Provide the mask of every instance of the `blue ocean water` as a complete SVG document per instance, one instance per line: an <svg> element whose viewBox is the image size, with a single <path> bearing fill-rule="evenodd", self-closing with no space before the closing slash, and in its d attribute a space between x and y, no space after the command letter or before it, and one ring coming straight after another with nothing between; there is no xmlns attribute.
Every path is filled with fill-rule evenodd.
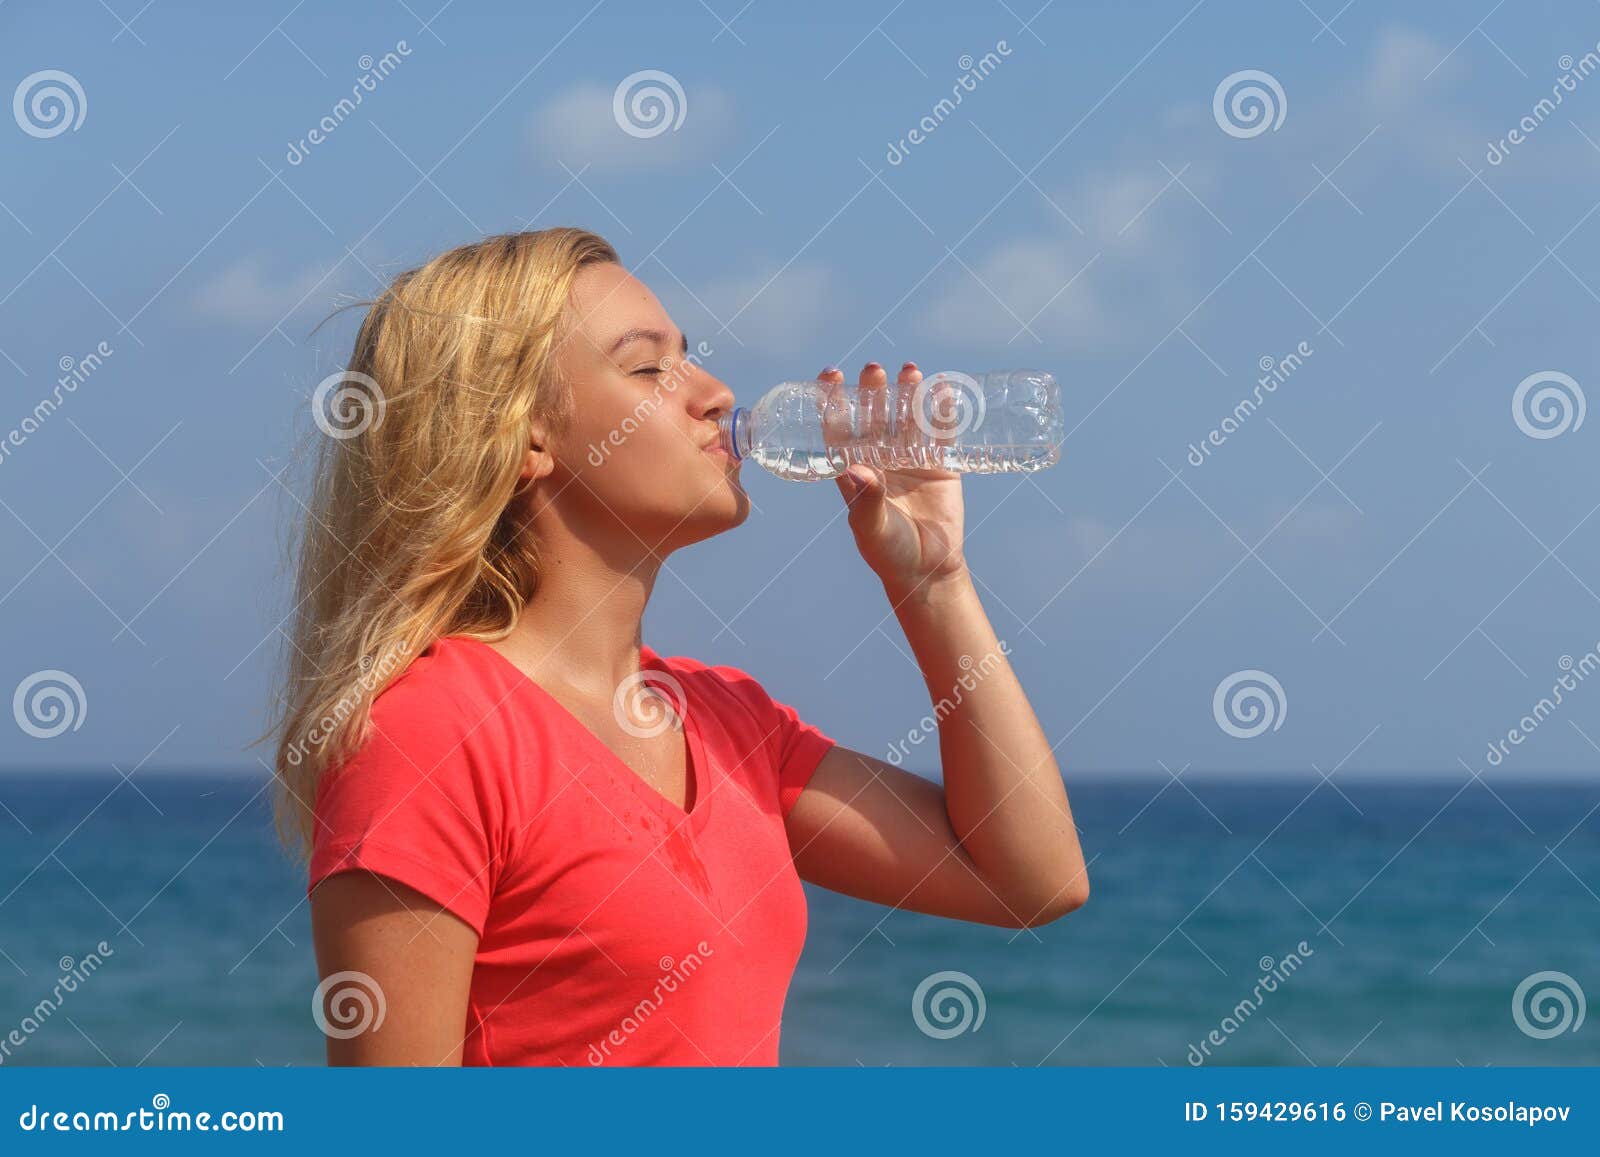
<svg viewBox="0 0 1600 1157"><path fill-rule="evenodd" d="M811 932L787 1004L782 1051L785 1065L1171 1065L1556 1065L1600 1063L1600 1025L1577 1023L1577 999L1600 991L1600 785L1528 784L1485 780L1224 782L1184 778L1068 783L1091 870L1094 894L1085 909L1037 931L984 928L884 909L808 887ZM0 1064L320 1065L323 1041L310 1015L316 977L301 882L272 837L264 782L240 775L10 775L0 781L0 1042L15 1031ZM94 973L62 994L57 981L104 942L109 950ZM1559 972L1570 1015L1539 979L1519 1010L1512 999L1524 979Z"/></svg>

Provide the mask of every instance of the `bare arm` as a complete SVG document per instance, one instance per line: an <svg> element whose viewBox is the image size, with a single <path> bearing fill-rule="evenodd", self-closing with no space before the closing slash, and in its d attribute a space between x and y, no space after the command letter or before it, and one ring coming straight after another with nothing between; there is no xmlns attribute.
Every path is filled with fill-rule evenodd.
<svg viewBox="0 0 1600 1157"><path fill-rule="evenodd" d="M325 986L323 1013L329 1065L450 1066L461 1064L470 980L479 937L472 927L419 892L391 879L364 870L338 872L321 882L311 893L312 925L319 971ZM382 1011L382 1020L355 1011L362 992ZM329 982L337 972L362 974Z"/></svg>
<svg viewBox="0 0 1600 1157"><path fill-rule="evenodd" d="M1089 891L1087 873L1063 782L1047 741L989 623L970 579L963 574L957 581L898 600L896 613L926 679L937 727L944 788L884 761L838 745L827 753L787 817L787 828L801 877L822 886L889 906L1013 928L1049 922L1085 903Z"/></svg>

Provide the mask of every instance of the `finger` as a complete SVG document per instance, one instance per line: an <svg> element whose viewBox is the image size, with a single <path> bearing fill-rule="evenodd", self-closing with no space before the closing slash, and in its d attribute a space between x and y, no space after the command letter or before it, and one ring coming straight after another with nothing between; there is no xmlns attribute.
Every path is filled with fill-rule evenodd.
<svg viewBox="0 0 1600 1157"><path fill-rule="evenodd" d="M824 447L832 447L847 444L852 436L850 418L852 410L843 388L844 374L837 366L827 365L818 373L817 380L825 386L820 405Z"/></svg>
<svg viewBox="0 0 1600 1157"><path fill-rule="evenodd" d="M908 361L902 365L897 378L898 387L893 404L890 409L891 439L901 445L916 445L920 432L911 417L916 386L923 380L923 374L914 362Z"/></svg>
<svg viewBox="0 0 1600 1157"><path fill-rule="evenodd" d="M889 392L885 388L888 382L887 372L882 365L876 362L869 362L863 367L858 378L860 411L857 418L857 430L865 440L873 444L883 444L887 438Z"/></svg>
<svg viewBox="0 0 1600 1157"><path fill-rule="evenodd" d="M863 464L855 464L837 479L848 508L847 521L855 533L871 535L879 533L887 518L885 481L882 472Z"/></svg>
<svg viewBox="0 0 1600 1157"><path fill-rule="evenodd" d="M965 407L974 401L959 380L939 373L925 393L920 407L921 425L931 444L942 447L953 445L961 428L961 420Z"/></svg>

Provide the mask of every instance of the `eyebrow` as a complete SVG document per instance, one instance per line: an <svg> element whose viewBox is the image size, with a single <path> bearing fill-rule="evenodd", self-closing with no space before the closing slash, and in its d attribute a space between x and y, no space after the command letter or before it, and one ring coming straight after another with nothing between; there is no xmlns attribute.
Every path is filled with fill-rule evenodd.
<svg viewBox="0 0 1600 1157"><path fill-rule="evenodd" d="M640 340L651 340L661 344L670 343L670 335L662 330L636 327L625 332L611 346L607 356L613 355L625 345ZM686 355L688 351L687 335L683 334L681 342L681 351Z"/></svg>

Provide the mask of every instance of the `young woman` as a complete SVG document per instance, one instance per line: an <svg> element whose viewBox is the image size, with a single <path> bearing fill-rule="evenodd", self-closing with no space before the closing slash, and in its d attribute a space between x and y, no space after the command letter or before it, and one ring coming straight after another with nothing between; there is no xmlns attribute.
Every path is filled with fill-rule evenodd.
<svg viewBox="0 0 1600 1157"><path fill-rule="evenodd" d="M938 708L943 787L832 741L739 669L658 654L640 639L643 610L669 553L742 524L750 508L734 461L718 447L718 421L735 402L727 386L702 367L660 303L598 235L563 228L488 237L398 276L367 313L328 423L304 524L278 764L280 824L308 860L310 900L329 1060L338 1064L776 1064L782 1007L807 926L802 880L885 905L1010 928L1039 925L1078 908L1089 894L1085 865L1057 763L978 598L962 552L962 485L958 473L856 470L838 481L860 556L879 578ZM885 388L886 370L868 362L859 385ZM899 381L922 380L908 361Z"/></svg>

